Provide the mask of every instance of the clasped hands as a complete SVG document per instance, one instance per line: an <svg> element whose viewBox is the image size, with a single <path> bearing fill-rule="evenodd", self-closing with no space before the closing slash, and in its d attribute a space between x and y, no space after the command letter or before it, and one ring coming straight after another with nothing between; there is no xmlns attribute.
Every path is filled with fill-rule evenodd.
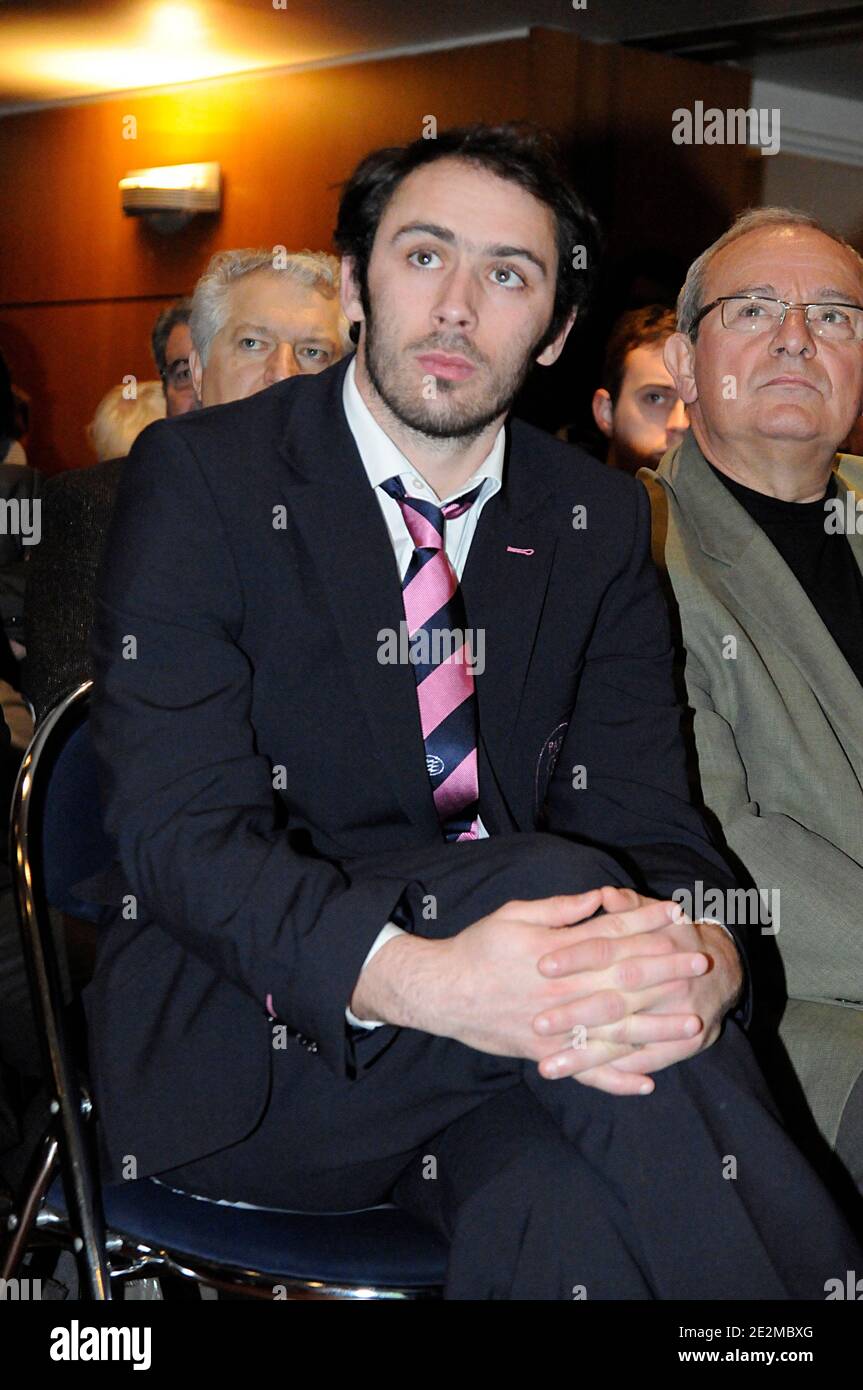
<svg viewBox="0 0 863 1390"><path fill-rule="evenodd" d="M456 955L448 975L448 1004L459 1025L441 1030L487 1052L533 1059L543 1077L552 1080L568 1077L615 1095L648 1095L655 1087L649 1075L710 1047L720 1033L723 1017L739 996L744 973L734 940L717 924L692 922L677 903L644 897L631 889L604 887L576 895L509 903L454 938L446 947Z"/></svg>
<svg viewBox="0 0 863 1390"><path fill-rule="evenodd" d="M534 1020L534 1030L553 1046L538 1066L541 1074L550 1079L567 1076L616 1095L647 1094L654 1088L649 1074L692 1056L711 1045L719 1034L725 1013L739 994L743 973L735 944L715 923L693 923L678 905L647 898L630 889L606 887L582 895L581 913L603 911L567 933L567 943L539 959L538 969L544 976L568 981L576 996L555 1008L543 1010ZM561 1032L568 1032L571 1041L564 1050L558 1046Z"/></svg>

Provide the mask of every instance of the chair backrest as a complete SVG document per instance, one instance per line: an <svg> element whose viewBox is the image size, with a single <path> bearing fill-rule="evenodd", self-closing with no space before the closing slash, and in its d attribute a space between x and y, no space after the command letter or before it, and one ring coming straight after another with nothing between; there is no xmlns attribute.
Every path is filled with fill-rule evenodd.
<svg viewBox="0 0 863 1390"><path fill-rule="evenodd" d="M83 1122L89 1104L85 1099L67 1034L62 986L49 904L74 914L95 917L71 892L71 887L110 862L114 855L101 824L94 757L87 724L88 704L92 683L88 680L59 702L41 722L23 758L14 790L10 821L10 866L34 1008L62 1137L60 1149L69 1211L75 1213L83 1250L84 1277L92 1293L104 1297L109 1286L104 1251L104 1227L93 1155Z"/></svg>
<svg viewBox="0 0 863 1390"><path fill-rule="evenodd" d="M101 909L74 894L74 886L109 866L115 857L113 847L103 828L97 777L97 767L88 718L89 698L93 683L87 680L59 702L40 723L23 760L14 792L10 830L13 839L11 864L24 855L37 874L50 906L97 923L102 916Z"/></svg>
<svg viewBox="0 0 863 1390"><path fill-rule="evenodd" d="M101 909L79 898L73 891L74 886L110 865L114 857L113 846L103 828L98 786L96 758L88 719L85 717L65 738L47 775L42 812L41 848L46 898L51 906L75 916L96 922L101 919Z"/></svg>

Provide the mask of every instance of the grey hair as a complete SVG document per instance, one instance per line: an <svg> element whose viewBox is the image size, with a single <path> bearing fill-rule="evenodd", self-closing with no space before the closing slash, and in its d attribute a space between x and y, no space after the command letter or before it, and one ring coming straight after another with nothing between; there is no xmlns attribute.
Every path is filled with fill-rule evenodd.
<svg viewBox="0 0 863 1390"><path fill-rule="evenodd" d="M795 209L772 206L747 210L736 219L729 229L705 250L691 265L677 300L677 329L695 340L697 329L693 333L693 324L703 306L705 281L708 268L714 257L728 245L752 231L771 226L801 226L819 231L853 254L863 277L863 259L852 245L832 229L813 216Z"/></svg>
<svg viewBox="0 0 863 1390"><path fill-rule="evenodd" d="M206 365L212 341L225 323L228 295L231 285L245 275L262 270L286 274L310 288L316 288L328 297L339 293L340 263L336 257L326 252L305 250L289 254L282 245L271 248L247 248L222 251L215 254L195 286L189 324L193 343L200 356L202 364ZM347 318L339 312L339 331L343 353L352 350Z"/></svg>

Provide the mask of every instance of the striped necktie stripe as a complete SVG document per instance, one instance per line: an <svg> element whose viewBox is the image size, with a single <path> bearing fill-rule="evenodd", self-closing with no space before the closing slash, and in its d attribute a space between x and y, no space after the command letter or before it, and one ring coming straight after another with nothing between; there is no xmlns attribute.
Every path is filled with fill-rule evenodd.
<svg viewBox="0 0 863 1390"><path fill-rule="evenodd" d="M442 508L425 499L409 497L397 476L380 485L398 503L415 548L402 585L405 614L415 672L421 726L426 752L426 764L438 816L448 840L477 838L478 831L477 708L470 648L465 646L466 618L460 588L444 546L445 521L464 514L477 498L483 484Z"/></svg>

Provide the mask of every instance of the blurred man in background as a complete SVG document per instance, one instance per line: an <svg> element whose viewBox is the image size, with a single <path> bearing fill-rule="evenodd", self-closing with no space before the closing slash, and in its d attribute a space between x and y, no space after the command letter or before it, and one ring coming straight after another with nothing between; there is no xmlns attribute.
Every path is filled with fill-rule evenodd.
<svg viewBox="0 0 863 1390"><path fill-rule="evenodd" d="M128 384L113 386L101 400L86 431L88 440L100 463L126 457L139 433L156 419L163 419L166 415L166 402L159 381L136 382L133 395Z"/></svg>
<svg viewBox="0 0 863 1390"><path fill-rule="evenodd" d="M152 331L151 342L153 357L160 377L165 398L166 414L169 418L183 414L197 406L189 364L189 357L192 343L189 325L191 310L191 299L185 298L170 306L160 314Z"/></svg>
<svg viewBox="0 0 863 1390"><path fill-rule="evenodd" d="M652 305L624 313L614 326L606 352L601 385L593 395L592 410L596 425L609 442L606 462L612 467L634 474L642 466L655 467L666 451L680 443L688 426L688 414L663 359L664 345L677 327L674 312L662 305Z"/></svg>

